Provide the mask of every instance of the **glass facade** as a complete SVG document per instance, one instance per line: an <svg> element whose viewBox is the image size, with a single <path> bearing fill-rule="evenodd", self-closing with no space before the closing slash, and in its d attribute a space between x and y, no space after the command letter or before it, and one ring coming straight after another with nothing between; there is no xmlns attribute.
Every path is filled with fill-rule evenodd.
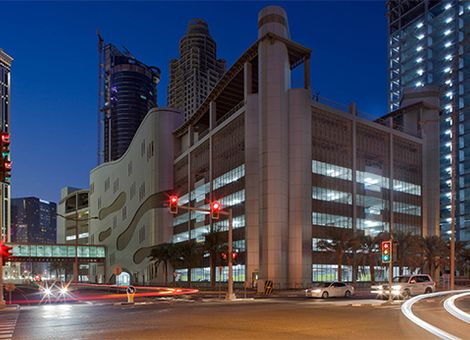
<svg viewBox="0 0 470 340"><path fill-rule="evenodd" d="M451 152L452 124L458 124L457 178L458 182L456 201L456 240L470 240L470 168L470 162L467 158L470 154L467 150L470 143L469 124L470 86L470 51L467 38L470 21L470 4L466 1L448 0L446 1L436 1L416 2L406 7L394 2L389 2L389 68L389 104L392 111L399 108L399 102L405 88L421 87L427 84L438 85L441 89L440 102L442 111L441 122L441 145L440 149L441 161L441 235L450 238L451 202L451 179L452 173ZM458 111L458 122L452 122L451 116L454 108Z"/></svg>
<svg viewBox="0 0 470 340"><path fill-rule="evenodd" d="M22 258L41 258L45 257L60 258L75 258L75 246L65 245L38 245L16 244L9 244L13 247L12 251L13 257ZM101 246L78 246L78 256L80 260L96 258L101 259L106 259L106 254L105 247Z"/></svg>

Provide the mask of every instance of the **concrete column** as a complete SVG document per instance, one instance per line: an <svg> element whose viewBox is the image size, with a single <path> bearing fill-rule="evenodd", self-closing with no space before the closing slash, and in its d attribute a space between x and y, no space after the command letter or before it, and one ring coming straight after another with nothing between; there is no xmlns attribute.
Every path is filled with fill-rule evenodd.
<svg viewBox="0 0 470 340"><path fill-rule="evenodd" d="M249 62L245 62L244 67L244 98L246 101L248 97L251 93L252 95L252 64Z"/></svg>
<svg viewBox="0 0 470 340"><path fill-rule="evenodd" d="M259 144L258 131L259 127L258 104L258 94L248 95L246 100L245 123L245 212L246 224L245 229L246 251L246 280L251 280L253 273L259 273L260 263L260 242L259 219L259 183L260 179L259 170Z"/></svg>
<svg viewBox="0 0 470 340"><path fill-rule="evenodd" d="M209 116L210 120L209 124L210 126L210 130L214 129L216 126L216 117L217 119L216 112L216 102L212 101L209 104Z"/></svg>
<svg viewBox="0 0 470 340"><path fill-rule="evenodd" d="M310 81L310 58L304 58L304 88L306 89L310 89L311 86Z"/></svg>
<svg viewBox="0 0 470 340"><path fill-rule="evenodd" d="M290 89L289 94L289 216L288 271L288 288L304 288L310 286L312 279L312 175L310 170L312 166L312 118L310 92L308 89Z"/></svg>
<svg viewBox="0 0 470 340"><path fill-rule="evenodd" d="M275 288L287 288L288 242L288 199L289 187L288 178L289 174L288 135L289 122L288 115L288 90L290 86L290 70L289 59L286 44L276 40L262 40L258 46L259 98L259 122L260 200L260 280L272 280ZM259 15L259 36L270 31L282 34L289 30L281 23L283 18L287 21L284 11L281 7L272 6L263 9Z"/></svg>

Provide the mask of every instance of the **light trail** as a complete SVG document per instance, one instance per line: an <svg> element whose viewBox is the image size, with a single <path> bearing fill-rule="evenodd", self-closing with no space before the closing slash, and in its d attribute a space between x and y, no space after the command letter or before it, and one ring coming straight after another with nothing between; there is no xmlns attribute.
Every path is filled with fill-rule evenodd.
<svg viewBox="0 0 470 340"><path fill-rule="evenodd" d="M467 292L456 295L453 296L445 300L444 305L444 307L448 313L449 313L455 317L467 323L470 323L470 314L467 313L455 306L455 300L456 300L465 296L469 296L470 295L470 291L467 291Z"/></svg>
<svg viewBox="0 0 470 340"><path fill-rule="evenodd" d="M456 293L456 291L446 291L442 292L439 292L421 295L419 295L408 300L402 304L401 309L402 313L411 321L420 327L442 339L451 340L456 340L461 339L437 327L430 324L419 318L412 312L412 308L415 303L427 298L436 297ZM470 290L466 290L468 291L463 292L470 292Z"/></svg>

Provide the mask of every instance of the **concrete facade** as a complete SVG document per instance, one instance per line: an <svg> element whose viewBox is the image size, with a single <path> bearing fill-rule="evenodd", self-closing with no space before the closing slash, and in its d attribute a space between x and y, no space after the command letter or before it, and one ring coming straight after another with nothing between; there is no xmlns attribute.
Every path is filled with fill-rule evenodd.
<svg viewBox="0 0 470 340"><path fill-rule="evenodd" d="M172 170L167 161L174 157L173 140L171 133L180 122L181 115L178 111L170 109L154 108L145 117L125 154L117 160L103 164L92 170L90 174L90 193L89 197L90 211L90 216L99 218L90 220L90 240L92 244L101 244L107 246L107 261L105 269L105 273L101 272L96 275L106 275L106 281L113 277L112 270L118 266L131 275L136 282L149 281L149 272L147 256L151 246L171 240L171 216L162 207L162 203L166 198L166 192L172 188Z"/></svg>

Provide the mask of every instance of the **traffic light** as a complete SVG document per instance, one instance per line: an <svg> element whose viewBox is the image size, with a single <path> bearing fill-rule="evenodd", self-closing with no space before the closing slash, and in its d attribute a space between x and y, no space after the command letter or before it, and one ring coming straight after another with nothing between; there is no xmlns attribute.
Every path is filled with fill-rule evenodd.
<svg viewBox="0 0 470 340"><path fill-rule="evenodd" d="M382 241L381 246L381 255L382 263L390 263L391 259L391 241Z"/></svg>
<svg viewBox="0 0 470 340"><path fill-rule="evenodd" d="M8 158L8 157L10 153L10 134L6 132L2 132L0 136L0 148L2 155L3 158Z"/></svg>
<svg viewBox="0 0 470 340"><path fill-rule="evenodd" d="M0 162L0 182L9 184L11 177L11 161L9 160L10 150L10 134L6 132L0 132L0 149L1 153Z"/></svg>
<svg viewBox="0 0 470 340"><path fill-rule="evenodd" d="M175 214L179 213L178 212L178 197L175 195L171 195L169 199L169 207L170 213Z"/></svg>
<svg viewBox="0 0 470 340"><path fill-rule="evenodd" d="M236 251L232 251L232 260L235 261L236 261L236 260L238 256L238 252Z"/></svg>
<svg viewBox="0 0 470 340"><path fill-rule="evenodd" d="M7 259L13 255L12 252L13 247L7 246L7 245L0 242L0 255L3 266L4 265Z"/></svg>
<svg viewBox="0 0 470 340"><path fill-rule="evenodd" d="M216 201L212 202L210 207L211 213L211 219L217 220L219 219L220 205L221 204Z"/></svg>
<svg viewBox="0 0 470 340"><path fill-rule="evenodd" d="M226 261L227 259L227 253L223 252L221 252L220 255L222 259L222 260Z"/></svg>

